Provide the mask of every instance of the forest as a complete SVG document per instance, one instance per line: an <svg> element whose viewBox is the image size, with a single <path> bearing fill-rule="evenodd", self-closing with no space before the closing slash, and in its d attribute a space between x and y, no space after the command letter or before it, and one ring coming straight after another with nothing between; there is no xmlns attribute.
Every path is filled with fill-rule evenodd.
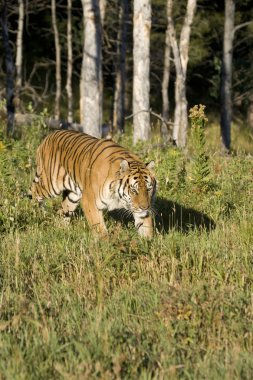
<svg viewBox="0 0 253 380"><path fill-rule="evenodd" d="M82 129L91 134L92 130L84 124L84 112L88 118L82 104L83 91L90 86L97 86L99 98L96 124L108 124L113 134L123 130L127 121L136 123L136 118L126 118L133 113L134 106L134 62L140 59L135 49L140 50L140 57L146 55L144 64L146 79L141 81L147 86L144 91L148 96L144 104L152 113L142 112L140 117L151 121L152 126L161 123L161 127L171 138L174 121L177 125L177 106L184 103L185 112L195 104L204 104L208 115L222 125L224 147L230 150L230 142L224 134L229 134L232 120L252 128L253 121L252 90L252 45L253 41L252 6L250 1L231 2L213 1L176 1L153 1L145 21L150 29L149 33L139 46L134 44L134 29L137 33L136 41L140 40L138 25L133 29L133 19L134 7L132 2L102 1L100 10L98 2L91 3L97 16L97 26L99 41L92 41L92 25L83 21L92 9L82 7L82 2L76 0L48 4L43 0L36 0L32 4L19 1L4 1L1 18L3 27L1 50L1 70L0 77L2 102L5 98L12 102L11 108L16 108L16 113L26 114L28 105L36 112L41 112L46 109L52 118L83 124ZM87 68L86 55L87 45L91 55L95 47L99 46L96 64L99 68L99 85L91 81L93 67ZM178 79L184 77L184 95L177 96ZM177 51L182 58L184 74L180 73L180 68ZM169 34L175 32L175 43L169 42ZM9 83L8 95L6 97L6 75ZM89 38L85 40L85 28L87 28ZM153 114L163 116L160 119ZM82 71L85 64L87 71ZM225 3L228 9L225 14Z"/></svg>
<svg viewBox="0 0 253 380"><path fill-rule="evenodd" d="M0 379L142 379L252 379L253 367L253 158L253 3L249 0L50 0L2 0L0 7L0 299ZM123 212L104 212L109 239L97 239L93 235L82 207L78 207L68 225L59 213L61 198L46 199L42 205L30 198L29 191L36 172L36 150L45 137L57 130L78 131L119 144L140 157L146 164L154 161L157 190L153 213L154 236L150 241L138 235L133 218Z"/></svg>

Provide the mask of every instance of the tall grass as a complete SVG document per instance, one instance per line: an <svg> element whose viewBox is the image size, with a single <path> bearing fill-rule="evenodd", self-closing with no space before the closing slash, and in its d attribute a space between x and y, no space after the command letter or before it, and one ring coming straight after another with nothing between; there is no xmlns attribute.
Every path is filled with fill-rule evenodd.
<svg viewBox="0 0 253 380"><path fill-rule="evenodd" d="M106 242L95 241L90 235L84 215L80 212L67 227L57 215L60 200L49 200L41 208L25 196L34 174L35 150L45 131L37 126L28 130L24 128L19 141L0 142L0 281L1 285L0 304L0 378L5 379L213 379L251 379L253 371L253 222L253 165L247 140L237 150L237 154L221 157L213 147L209 151L209 168L213 186L204 189L191 180L192 158L173 148L143 150L141 145L135 149L147 160L155 159L157 177L159 182L156 223L156 236L152 242L144 241L138 237L131 221L123 225L109 215L106 222L110 232L110 240ZM208 150L209 136L216 132L208 129L206 140ZM130 143L126 135L125 144Z"/></svg>

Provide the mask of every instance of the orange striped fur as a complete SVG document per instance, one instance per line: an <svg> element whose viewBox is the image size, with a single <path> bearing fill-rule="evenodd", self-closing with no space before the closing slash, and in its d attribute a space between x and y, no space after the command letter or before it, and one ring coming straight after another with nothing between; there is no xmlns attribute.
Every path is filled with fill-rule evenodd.
<svg viewBox="0 0 253 380"><path fill-rule="evenodd" d="M45 198L58 196L63 193L62 210L65 216L71 216L75 210L80 201L85 215L91 228L101 235L106 235L107 231L103 216L103 210L125 209L133 215L138 233L142 236L149 238L153 237L152 206L156 190L156 180L153 172L154 162L152 161L148 164L144 164L138 157L112 140L98 139L89 135L78 132L61 130L52 133L46 137L38 148L36 157L37 169L31 188L32 197L40 202Z"/></svg>

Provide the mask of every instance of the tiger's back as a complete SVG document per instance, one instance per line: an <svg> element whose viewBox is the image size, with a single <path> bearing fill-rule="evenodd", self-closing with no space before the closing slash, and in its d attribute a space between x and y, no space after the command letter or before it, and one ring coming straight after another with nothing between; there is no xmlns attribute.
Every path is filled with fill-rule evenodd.
<svg viewBox="0 0 253 380"><path fill-rule="evenodd" d="M33 198L41 202L44 198L57 196L63 193L62 209L65 216L71 216L80 201L86 217L91 227L101 234L107 234L103 216L103 209L111 210L123 207L133 214L136 226L141 235L149 237L153 236L153 229L151 213L152 204L155 195L156 183L152 170L153 162L146 165L135 155L111 140L98 139L89 135L73 131L56 131L46 137L37 150L37 171L31 189Z"/></svg>

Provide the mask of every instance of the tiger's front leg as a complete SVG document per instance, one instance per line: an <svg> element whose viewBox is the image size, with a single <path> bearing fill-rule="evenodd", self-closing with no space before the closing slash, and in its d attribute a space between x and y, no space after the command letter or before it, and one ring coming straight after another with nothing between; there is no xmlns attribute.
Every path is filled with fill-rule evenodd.
<svg viewBox="0 0 253 380"><path fill-rule="evenodd" d="M149 215L146 217L142 218L140 217L136 214L134 214L135 226L137 229L139 235L146 238L151 239L153 238L153 221L151 216Z"/></svg>
<svg viewBox="0 0 253 380"><path fill-rule="evenodd" d="M63 193L62 210L61 210L64 215L64 216L69 217L73 215L79 203L79 201L81 197L81 192L74 192L66 190L62 192Z"/></svg>
<svg viewBox="0 0 253 380"><path fill-rule="evenodd" d="M95 234L97 234L102 237L107 237L108 233L106 228L102 211L98 209L96 205L96 201L94 196L89 196L88 198L87 193L85 197L83 194L81 201L81 204L85 215L91 229Z"/></svg>

